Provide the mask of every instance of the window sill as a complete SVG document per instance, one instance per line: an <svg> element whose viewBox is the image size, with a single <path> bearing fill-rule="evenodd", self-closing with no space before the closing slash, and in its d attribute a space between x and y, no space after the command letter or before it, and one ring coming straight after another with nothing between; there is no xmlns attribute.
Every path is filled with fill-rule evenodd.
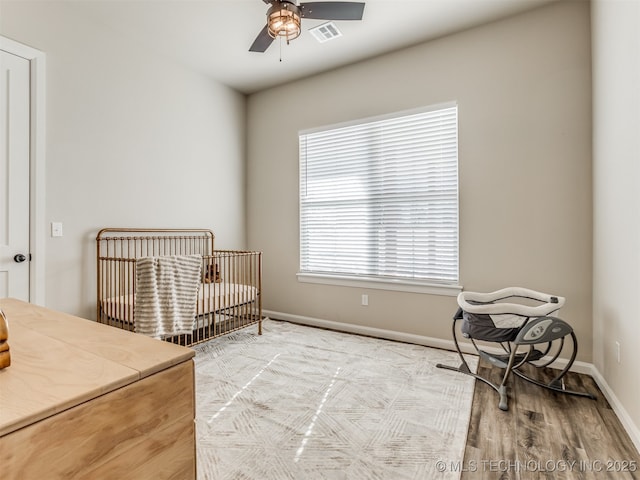
<svg viewBox="0 0 640 480"><path fill-rule="evenodd" d="M405 280L394 280L358 277L353 276L329 275L306 273L298 273L297 278L299 283L310 283L330 285L384 290L437 295L452 296L456 296L462 291L463 287L456 285L445 285Z"/></svg>

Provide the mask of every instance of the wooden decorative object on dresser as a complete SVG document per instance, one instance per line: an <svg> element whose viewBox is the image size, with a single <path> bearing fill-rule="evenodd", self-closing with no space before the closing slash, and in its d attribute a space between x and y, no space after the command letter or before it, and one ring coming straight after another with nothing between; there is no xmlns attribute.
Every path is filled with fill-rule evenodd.
<svg viewBox="0 0 640 480"><path fill-rule="evenodd" d="M141 479L196 479L195 427L195 406L193 350L12 299L0 299L0 305L11 322L12 367L0 371L0 472L3 480L92 478L102 480Z"/></svg>
<svg viewBox="0 0 640 480"><path fill-rule="evenodd" d="M3 311L0 308L0 369L8 367L11 363L10 350L8 342L8 323Z"/></svg>

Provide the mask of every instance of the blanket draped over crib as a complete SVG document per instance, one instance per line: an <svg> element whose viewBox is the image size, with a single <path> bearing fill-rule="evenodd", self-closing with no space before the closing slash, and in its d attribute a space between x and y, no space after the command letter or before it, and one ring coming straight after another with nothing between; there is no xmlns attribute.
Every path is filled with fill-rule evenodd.
<svg viewBox="0 0 640 480"><path fill-rule="evenodd" d="M135 283L137 295L134 314L136 321L135 328L136 332L157 338L182 334L189 334L194 330L196 310L196 305L201 274L202 255L186 255L184 256L144 257L136 259L136 278Z"/></svg>

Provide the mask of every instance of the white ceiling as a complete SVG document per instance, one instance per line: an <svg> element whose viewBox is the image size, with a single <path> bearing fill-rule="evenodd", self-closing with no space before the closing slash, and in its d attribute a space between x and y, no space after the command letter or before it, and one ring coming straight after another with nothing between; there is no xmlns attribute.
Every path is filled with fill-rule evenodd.
<svg viewBox="0 0 640 480"><path fill-rule="evenodd" d="M266 12L269 6L261 0L81 0L66 4L96 21L105 25L127 40L144 43L149 47L244 93L249 93L402 48L473 26L537 7L555 0L364 0L366 4L362 21L335 21L343 36L322 44L318 43L307 30L324 22L319 20L303 19L301 36L287 45L276 40L265 53L248 52L249 47L266 22Z"/></svg>

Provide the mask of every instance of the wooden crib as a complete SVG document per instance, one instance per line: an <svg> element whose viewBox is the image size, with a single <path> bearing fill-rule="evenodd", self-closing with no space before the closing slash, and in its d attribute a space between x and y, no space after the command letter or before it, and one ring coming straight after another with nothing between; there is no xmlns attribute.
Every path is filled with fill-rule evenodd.
<svg viewBox="0 0 640 480"><path fill-rule="evenodd" d="M202 276L198 296L193 333L169 337L164 339L187 347L257 323L258 333L262 335L262 300L261 295L262 253L253 251L214 250L214 232L204 229L150 229L104 228L97 234L97 322L136 332L135 310L136 288L136 263L138 258L167 256L202 255Z"/></svg>

